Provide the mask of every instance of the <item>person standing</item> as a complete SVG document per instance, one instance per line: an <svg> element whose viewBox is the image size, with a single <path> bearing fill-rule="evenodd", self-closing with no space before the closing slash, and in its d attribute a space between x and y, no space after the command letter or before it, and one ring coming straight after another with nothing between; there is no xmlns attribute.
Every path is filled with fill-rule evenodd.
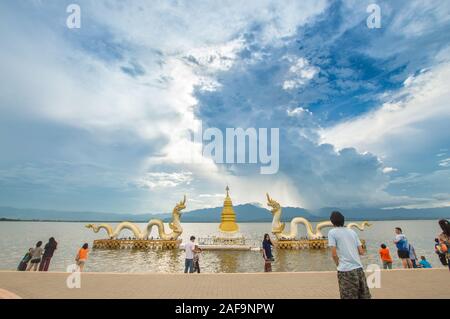
<svg viewBox="0 0 450 319"><path fill-rule="evenodd" d="M57 243L53 236L51 237L48 242L44 247L44 251L43 255L42 260L39 267L39 271L48 271L49 266L55 250L57 249Z"/></svg>
<svg viewBox="0 0 450 319"><path fill-rule="evenodd" d="M409 245L408 241L406 237L402 232L402 230L400 227L396 227L395 230L396 237L395 235L394 243L395 243L397 248L398 256L401 260L404 268L413 268L413 267L409 254Z"/></svg>
<svg viewBox="0 0 450 319"><path fill-rule="evenodd" d="M441 246L441 244L438 238L435 238L435 253L437 254L440 261L443 266L448 266L447 257L446 259L446 254L443 250Z"/></svg>
<svg viewBox="0 0 450 319"><path fill-rule="evenodd" d="M79 267L79 271L82 272L85 266L87 259L88 259L89 249L88 243L84 243L82 247L78 252L75 259L76 261L77 266Z"/></svg>
<svg viewBox="0 0 450 319"><path fill-rule="evenodd" d="M364 253L362 246L357 234L352 229L344 228L345 218L339 211L333 211L329 219L335 227L328 232L328 244L331 249L332 257L337 267L337 275L341 299L370 299L371 295L360 258Z"/></svg>
<svg viewBox="0 0 450 319"><path fill-rule="evenodd" d="M199 256L202 251L202 249L197 245L195 245L194 249L193 266L193 272L195 272L200 273Z"/></svg>
<svg viewBox="0 0 450 319"><path fill-rule="evenodd" d="M190 239L190 241L185 244L185 268L184 273L193 273L193 262L195 246L194 241L195 243L195 236L191 236Z"/></svg>
<svg viewBox="0 0 450 319"><path fill-rule="evenodd" d="M42 247L42 241L38 241L35 247L31 251L31 258L30 263L28 266L27 271L31 271L33 268L33 271L37 271L38 269L39 264L40 264L43 251Z"/></svg>
<svg viewBox="0 0 450 319"><path fill-rule="evenodd" d="M438 239L439 238L440 245L443 249L442 250L445 255L447 262L447 264L450 271L450 254L448 250L450 247L450 225L449 221L445 219L441 219L440 221L439 219L439 224L443 232L439 235Z"/></svg>
<svg viewBox="0 0 450 319"><path fill-rule="evenodd" d="M266 272L270 272L272 271L272 267L271 263L274 259L272 253L272 247L273 245L270 238L269 234L265 234L263 239L262 246L263 250L264 266L264 271Z"/></svg>
<svg viewBox="0 0 450 319"><path fill-rule="evenodd" d="M393 261L391 256L390 253L389 248L387 248L385 244L382 244L380 249L379 252L383 265L383 269L392 269L392 265Z"/></svg>
<svg viewBox="0 0 450 319"><path fill-rule="evenodd" d="M417 264L418 260L414 247L410 244L409 245L409 257L411 261L413 269L414 268L418 268Z"/></svg>

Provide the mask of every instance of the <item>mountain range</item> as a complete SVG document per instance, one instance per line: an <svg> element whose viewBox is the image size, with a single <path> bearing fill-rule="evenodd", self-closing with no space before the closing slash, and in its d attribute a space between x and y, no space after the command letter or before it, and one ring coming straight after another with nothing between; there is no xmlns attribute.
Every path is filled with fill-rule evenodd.
<svg viewBox="0 0 450 319"><path fill-rule="evenodd" d="M331 211L336 210L342 211L348 220L396 220L419 219L437 219L450 217L450 207L422 209L410 209L398 208L390 209L368 208L353 208L341 209L333 207L323 208L313 212L302 208L294 207L283 207L282 214L282 221L289 221L294 217L300 216L312 221L327 220ZM122 221L145 222L151 219L156 218L166 221L171 221L171 213L145 214L123 214L117 213L83 212L65 211L34 209L21 209L9 207L0 207L0 218L8 219L21 220L56 221L91 221L118 222ZM253 204L243 204L234 206L238 222L272 222L272 215L269 210ZM215 207L195 210L182 213L182 222L220 222L222 207Z"/></svg>

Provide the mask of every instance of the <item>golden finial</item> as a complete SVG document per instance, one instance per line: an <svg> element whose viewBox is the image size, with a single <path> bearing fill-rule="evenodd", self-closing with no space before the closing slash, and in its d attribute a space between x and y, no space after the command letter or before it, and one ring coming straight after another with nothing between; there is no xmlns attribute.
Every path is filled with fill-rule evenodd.
<svg viewBox="0 0 450 319"><path fill-rule="evenodd" d="M226 188L227 196L228 198L229 196L229 190L230 190L228 186L228 184Z"/></svg>

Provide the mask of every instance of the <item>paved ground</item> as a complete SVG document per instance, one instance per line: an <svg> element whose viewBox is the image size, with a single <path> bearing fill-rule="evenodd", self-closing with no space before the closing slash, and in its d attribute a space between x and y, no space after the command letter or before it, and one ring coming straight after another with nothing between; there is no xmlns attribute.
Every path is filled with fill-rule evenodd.
<svg viewBox="0 0 450 319"><path fill-rule="evenodd" d="M302 298L339 298L336 276L336 272L273 273L239 274L194 274L190 275L178 274L139 274L83 273L81 277L81 288L69 289L66 284L68 273L63 273L4 272L0 271L0 298L79 298L186 298L199 299L210 298L214 299L273 298L293 299ZM419 269L417 270L394 270L381 272L381 288L371 290L374 298L450 298L450 272L446 269Z"/></svg>

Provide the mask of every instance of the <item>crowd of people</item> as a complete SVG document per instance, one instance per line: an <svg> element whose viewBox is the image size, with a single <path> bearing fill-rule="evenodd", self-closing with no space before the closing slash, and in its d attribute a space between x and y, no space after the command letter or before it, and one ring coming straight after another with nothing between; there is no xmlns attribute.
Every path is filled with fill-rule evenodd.
<svg viewBox="0 0 450 319"><path fill-rule="evenodd" d="M365 253L363 246L356 232L348 228L344 227L345 218L338 210L331 213L330 220L335 227L328 232L328 244L331 249L332 260L336 263L340 294L342 299L368 299L372 297L369 290L360 257ZM414 247L411 245L400 227L394 228L395 236L393 242L396 246L397 250L397 254L404 268L433 268L425 256L421 256L419 260L416 254ZM435 252L444 266L448 266L450 271L450 256L448 249L450 242L450 224L448 220L443 219L439 221L439 225L442 231L435 240ZM269 235L265 234L262 244L262 248L264 261L264 269L266 272L271 271L271 263L274 259L272 253L272 243ZM384 269L392 269L393 259L386 244L382 243L380 247L379 252L382 265Z"/></svg>
<svg viewBox="0 0 450 319"><path fill-rule="evenodd" d="M360 256L365 254L363 246L356 232L344 226L345 218L339 211L331 212L330 220L334 227L328 232L328 245L331 249L332 258L336 265L341 298L370 298L370 292L368 288ZM37 242L34 248L30 248L21 261L18 267L18 271L48 271L51 261L58 244L52 236L44 246L42 241ZM404 268L433 268L425 256L417 257L415 250L399 226L394 229L395 235L393 242L396 247L398 256ZM442 231L435 240L434 249L442 265L450 267L450 255L448 249L450 245L450 224L448 220L442 219L438 222ZM200 273L200 255L202 251L199 246L195 244L195 236L191 236L190 241L185 244L185 258L184 273ZM262 254L264 262L264 272L272 272L272 263L275 259L272 253L273 244L269 234L265 234L262 243ZM389 270L393 268L393 260L388 246L384 243L380 245L379 254L383 268ZM79 271L83 271L89 252L89 246L86 242L78 251L75 258Z"/></svg>
<svg viewBox="0 0 450 319"><path fill-rule="evenodd" d="M45 272L49 270L50 262L58 245L54 237L51 237L46 245L42 248L43 242L41 241L37 242L34 248L29 248L28 252L24 256L20 262L17 271L43 271ZM88 243L85 243L78 251L75 258L76 265L79 267L79 271L83 271L84 266L87 260L89 251L88 247Z"/></svg>

